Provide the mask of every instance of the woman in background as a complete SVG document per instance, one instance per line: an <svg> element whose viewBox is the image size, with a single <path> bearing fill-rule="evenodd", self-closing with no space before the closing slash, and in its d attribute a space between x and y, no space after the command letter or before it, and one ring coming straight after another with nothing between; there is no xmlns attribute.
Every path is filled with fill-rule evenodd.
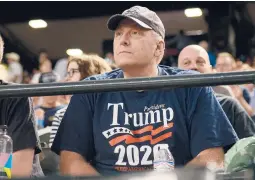
<svg viewBox="0 0 255 180"><path fill-rule="evenodd" d="M74 82L82 80L89 76L106 73L106 72L110 72L112 70L109 64L102 58L95 54L86 54L79 57L75 57L71 58L70 59L67 66L67 75L65 81L68 82ZM66 107L61 109L57 111L53 119L50 137L49 144L50 148L52 144L60 124L66 110L67 106ZM69 102L71 98L71 95L67 96L64 96L64 98L62 97L66 104L68 105Z"/></svg>

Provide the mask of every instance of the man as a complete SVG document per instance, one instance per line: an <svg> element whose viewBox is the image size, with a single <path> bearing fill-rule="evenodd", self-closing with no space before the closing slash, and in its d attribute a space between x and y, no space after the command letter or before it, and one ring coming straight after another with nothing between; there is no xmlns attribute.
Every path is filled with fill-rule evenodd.
<svg viewBox="0 0 255 180"><path fill-rule="evenodd" d="M206 55L199 47L195 45L187 46L187 47L191 47L185 50L185 56L182 61L178 61L178 67L181 68L185 69L194 70L199 69L200 74L201 73L205 73L208 72L212 73L212 66L209 61L209 65L208 66L204 66L204 60L197 60L197 63L192 63L190 60L189 53L194 54L195 49L197 49L197 51L203 53L202 55L205 57L208 57L208 52ZM225 86L221 85L222 86L214 86L213 89L216 93L223 94L229 96L234 97L234 95L230 87L229 86ZM196 56L194 57L197 58L197 55L195 54ZM200 46L203 48L200 44L199 46ZM180 67L180 63L182 64ZM195 59L194 58L190 58L193 59ZM179 57L180 59L180 56Z"/></svg>
<svg viewBox="0 0 255 180"><path fill-rule="evenodd" d="M251 118L238 102L234 99L230 97L222 95L216 92L216 96L223 109L235 130L237 134L240 139L248 137L255 135L255 124ZM178 67L183 69L199 71L201 73L213 73L212 68L210 64L209 57L206 51L201 47L197 45L191 45L186 47L181 51L181 52L178 58Z"/></svg>
<svg viewBox="0 0 255 180"><path fill-rule="evenodd" d="M98 175L110 175L122 172L139 171L151 169L153 164L153 158L161 148L168 148L174 156L176 166L191 165L205 166L212 161L219 167L223 167L224 155L223 148L227 148L237 141L237 136L209 87L204 88L183 88L167 90L151 90L123 92L90 93L73 96L62 121L52 146L52 150L60 155L60 169L62 174L75 176ZM151 77L184 74L188 72L173 68L158 66L164 54L165 45L164 41L165 35L164 25L156 13L144 7L135 6L119 14L112 16L108 22L108 28L115 31L114 40L114 56L116 65L120 68L109 73L89 77L88 80L145 77Z"/></svg>
<svg viewBox="0 0 255 180"><path fill-rule="evenodd" d="M217 72L223 72L221 73L228 72L232 72L236 70L236 62L232 55L228 53L224 52L223 53L219 53L216 60L216 68ZM255 113L250 105L249 106L250 101L250 97L247 89L239 87L240 86L230 86L234 95L239 102L251 117L255 115Z"/></svg>
<svg viewBox="0 0 255 180"><path fill-rule="evenodd" d="M9 82L18 83L22 83L23 75L23 68L19 61L20 60L20 56L16 53L14 52L10 52L12 53L7 53L6 56L8 64L8 80Z"/></svg>
<svg viewBox="0 0 255 180"><path fill-rule="evenodd" d="M231 72L235 70L236 68L236 64L235 60L232 55L226 52L222 52L217 55L216 64L216 68L217 72Z"/></svg>
<svg viewBox="0 0 255 180"><path fill-rule="evenodd" d="M32 108L32 103L30 98L0 98L0 125L8 125L8 133L11 137L13 141L13 150L12 173L12 177L19 177L40 176L44 176L41 169L39 160L38 155L41 151L39 142L37 134L35 127L34 116ZM3 49L4 43L0 35L0 63L3 56ZM0 81L0 86L3 86L9 84L1 80Z"/></svg>

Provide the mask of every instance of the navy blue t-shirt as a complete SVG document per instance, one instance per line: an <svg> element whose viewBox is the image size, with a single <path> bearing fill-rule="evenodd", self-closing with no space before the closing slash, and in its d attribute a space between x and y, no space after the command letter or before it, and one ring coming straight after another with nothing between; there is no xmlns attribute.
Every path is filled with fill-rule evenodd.
<svg viewBox="0 0 255 180"><path fill-rule="evenodd" d="M226 147L235 143L238 138L233 128L215 97L211 87L188 88L166 89L139 91L92 93L77 95L73 96L58 131L51 149L58 154L63 150L75 152L82 155L86 160L91 162L98 172L104 175L111 175L118 172L140 171L150 169L152 166L154 154L161 148L169 148L174 157L176 166L180 166L184 165L190 161L202 151L209 148L218 147ZM159 66L159 75L179 75L192 72L163 66ZM109 73L90 77L89 80L123 78L123 72L120 70L116 70Z"/></svg>

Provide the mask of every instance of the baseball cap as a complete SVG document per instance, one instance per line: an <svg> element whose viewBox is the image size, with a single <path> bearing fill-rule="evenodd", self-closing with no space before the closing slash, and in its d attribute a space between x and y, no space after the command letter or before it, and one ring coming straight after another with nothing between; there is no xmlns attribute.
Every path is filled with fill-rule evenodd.
<svg viewBox="0 0 255 180"><path fill-rule="evenodd" d="M48 83L57 82L59 81L59 77L56 73L52 72L47 72L49 73L42 73L39 78L39 83Z"/></svg>
<svg viewBox="0 0 255 180"><path fill-rule="evenodd" d="M150 29L155 31L157 33L164 39L165 37L165 29L163 24L161 20L155 12L148 9L148 8L140 6L134 6L129 9L125 10L122 14L118 14L111 16L107 23L108 29L113 31L117 28L120 21L126 18L130 19L134 21L142 27L146 29Z"/></svg>

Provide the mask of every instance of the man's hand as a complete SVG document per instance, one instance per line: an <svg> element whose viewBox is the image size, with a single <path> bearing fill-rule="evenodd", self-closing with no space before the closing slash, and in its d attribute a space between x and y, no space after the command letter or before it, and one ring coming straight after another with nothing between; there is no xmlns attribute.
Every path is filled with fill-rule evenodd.
<svg viewBox="0 0 255 180"><path fill-rule="evenodd" d="M60 156L60 171L63 175L76 176L99 176L100 174L79 154L74 152L66 151L61 151Z"/></svg>
<svg viewBox="0 0 255 180"><path fill-rule="evenodd" d="M186 166L202 166L206 167L210 163L215 163L216 165L215 169L216 168L219 169L224 168L224 151L222 147L215 147L217 148L213 148L207 149L199 153L193 160L189 162Z"/></svg>

